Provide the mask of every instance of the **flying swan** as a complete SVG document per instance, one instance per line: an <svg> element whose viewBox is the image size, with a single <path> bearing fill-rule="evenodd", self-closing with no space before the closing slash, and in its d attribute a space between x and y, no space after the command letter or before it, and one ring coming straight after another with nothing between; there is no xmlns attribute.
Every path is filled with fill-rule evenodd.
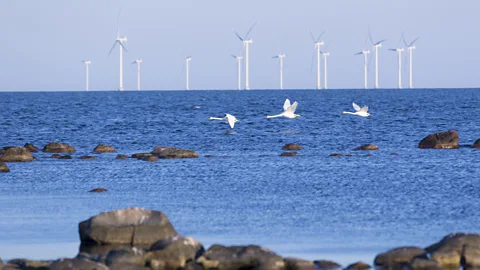
<svg viewBox="0 0 480 270"><path fill-rule="evenodd" d="M283 117L281 116L288 118L298 118L301 116L299 115L294 113L297 107L298 103L298 102L295 101L291 106L290 101L291 100L287 99L286 100L283 106L284 112L280 114L271 116L267 115L266 118L270 118Z"/></svg>
<svg viewBox="0 0 480 270"><path fill-rule="evenodd" d="M368 113L369 106L365 106L361 108L355 103L352 103L353 107L354 108L356 112L342 112L342 114L346 114L357 115L363 117L367 117L372 115Z"/></svg>
<svg viewBox="0 0 480 270"><path fill-rule="evenodd" d="M240 122L240 121L236 119L236 117L230 114L225 114L225 117L222 118L210 117L209 120L219 120L224 121L229 124L231 128L234 128L235 123Z"/></svg>

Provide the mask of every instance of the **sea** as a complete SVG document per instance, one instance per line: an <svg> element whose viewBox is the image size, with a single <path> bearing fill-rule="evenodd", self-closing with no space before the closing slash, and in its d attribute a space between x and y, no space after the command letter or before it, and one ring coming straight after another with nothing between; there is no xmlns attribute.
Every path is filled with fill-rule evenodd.
<svg viewBox="0 0 480 270"><path fill-rule="evenodd" d="M7 163L12 172L0 174L0 258L52 259L76 256L79 248L78 223L104 211L134 207L163 211L179 233L195 238L207 248L213 244L232 245L259 245L270 249L282 256L311 260L330 259L345 265L361 260L371 264L377 253L401 246L427 246L454 232L480 233L480 150L469 148L480 136L480 89L380 89L364 90L146 91L64 92L0 92L0 146L21 146L30 142L40 148L50 142L68 143L77 149L70 161L50 158L51 153L33 153L38 160L27 163ZM117 160L115 155L151 152L156 145L196 150L200 158L160 160L152 163L135 159ZM426 150L417 148L419 141L429 134L451 129L458 130L461 148L454 150ZM281 113L286 98L299 103L296 112L302 117L294 119L280 118L266 119L265 116ZM368 106L372 117L364 118L352 115L341 115L342 111L353 111L352 102ZM286 143L298 143L304 148L293 157L280 156ZM226 122L210 121L208 117L223 117L226 112L240 120L232 130ZM93 154L93 148L101 143L113 146L117 153ZM370 143L378 145L379 151L354 151L356 147ZM91 193L87 191L99 187L107 189L106 193ZM95 155L97 160L79 160L82 155ZM345 154L334 158L333 153Z"/></svg>

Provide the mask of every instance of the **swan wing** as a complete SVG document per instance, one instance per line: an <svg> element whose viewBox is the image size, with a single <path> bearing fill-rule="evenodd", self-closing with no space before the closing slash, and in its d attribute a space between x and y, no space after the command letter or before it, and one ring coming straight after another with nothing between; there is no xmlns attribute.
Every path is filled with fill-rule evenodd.
<svg viewBox="0 0 480 270"><path fill-rule="evenodd" d="M227 114L226 114L226 117L227 121L231 128L235 128L234 127L236 121L236 119L233 115Z"/></svg>
<svg viewBox="0 0 480 270"><path fill-rule="evenodd" d="M285 101L284 105L283 106L284 111L288 111L287 110L291 105L290 100L287 98Z"/></svg>
<svg viewBox="0 0 480 270"><path fill-rule="evenodd" d="M363 106L360 111L365 112L365 113L368 112L369 107L367 106Z"/></svg>
<svg viewBox="0 0 480 270"><path fill-rule="evenodd" d="M361 110L361 109L356 103L352 103L352 105L355 111L357 111L357 112Z"/></svg>
<svg viewBox="0 0 480 270"><path fill-rule="evenodd" d="M288 109L287 107L287 112L294 114L293 113L295 112L298 105L298 102L295 101Z"/></svg>

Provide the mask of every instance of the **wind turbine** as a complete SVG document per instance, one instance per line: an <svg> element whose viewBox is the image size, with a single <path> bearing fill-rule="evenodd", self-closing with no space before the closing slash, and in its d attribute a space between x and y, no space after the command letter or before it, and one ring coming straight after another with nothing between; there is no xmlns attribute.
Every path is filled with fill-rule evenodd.
<svg viewBox="0 0 480 270"><path fill-rule="evenodd" d="M359 55L363 54L364 56L364 88L367 89L368 87L367 69L367 65L368 59L367 61L368 55L369 53L370 55L370 51L364 49L364 50L355 54L355 55Z"/></svg>
<svg viewBox="0 0 480 270"><path fill-rule="evenodd" d="M247 33L243 38L236 32L235 33L237 36L242 42L244 46L245 52L245 90L249 90L250 89L249 82L249 45L253 43L253 39L249 39L249 35L251 31L252 31L256 24L255 22L251 27Z"/></svg>
<svg viewBox="0 0 480 270"><path fill-rule="evenodd" d="M277 59L277 57L280 61L280 89L283 90L283 59L287 56L284 54L280 54L271 58Z"/></svg>
<svg viewBox="0 0 480 270"><path fill-rule="evenodd" d="M238 81L238 90L241 90L241 60L244 58L241 56L237 56L233 55L231 56L237 60L237 65Z"/></svg>
<svg viewBox="0 0 480 270"><path fill-rule="evenodd" d="M89 91L89 66L91 63L91 61L89 60L83 61L84 65L85 63L86 73L86 91Z"/></svg>
<svg viewBox="0 0 480 270"><path fill-rule="evenodd" d="M369 34L370 40L373 46L375 53L375 88L379 88L378 77L378 48L382 47L382 43L387 39L381 40L375 43L371 35L370 31L369 29Z"/></svg>
<svg viewBox="0 0 480 270"><path fill-rule="evenodd" d="M186 66L186 90L189 90L189 64L191 60L191 57L189 56L185 58Z"/></svg>
<svg viewBox="0 0 480 270"><path fill-rule="evenodd" d="M317 83L316 90L321 89L321 73L320 69L321 65L321 46L325 45L323 41L320 41L321 37L324 35L325 31L324 31L316 40L312 32L310 32L312 39L315 45L316 53L317 51Z"/></svg>
<svg viewBox="0 0 480 270"><path fill-rule="evenodd" d="M407 44L403 35L402 34L402 38L408 51L409 55L409 75L409 88L413 88L413 82L412 69L413 65L412 64L412 60L413 50L417 49L416 48L414 45L414 43L420 38L417 38L414 40L409 44Z"/></svg>
<svg viewBox="0 0 480 270"><path fill-rule="evenodd" d="M137 89L139 92L141 88L140 85L140 69L141 71L140 66L142 62L143 64L143 60L142 59L138 59L136 60L131 64L137 64Z"/></svg>
<svg viewBox="0 0 480 270"><path fill-rule="evenodd" d="M117 36L115 41L109 53L109 56L117 44L119 44L120 57L119 66L119 91L123 91L124 90L123 85L123 50L127 51L123 44L125 42L127 42L127 37L121 37L119 31L119 21L120 13L119 11L117 22Z"/></svg>
<svg viewBox="0 0 480 270"><path fill-rule="evenodd" d="M331 55L330 54L329 52L321 52L321 54L324 58L324 89L327 89L327 57Z"/></svg>
<svg viewBox="0 0 480 270"><path fill-rule="evenodd" d="M401 53L405 51L404 48L399 48L395 49L389 49L390 51L394 51L398 53L398 88L401 89L402 87L401 67Z"/></svg>

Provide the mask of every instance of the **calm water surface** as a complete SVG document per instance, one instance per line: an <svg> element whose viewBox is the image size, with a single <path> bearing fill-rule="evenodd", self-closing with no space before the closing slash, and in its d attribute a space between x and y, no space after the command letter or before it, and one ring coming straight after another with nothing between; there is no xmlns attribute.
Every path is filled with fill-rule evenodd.
<svg viewBox="0 0 480 270"><path fill-rule="evenodd" d="M100 212L134 206L160 210L166 213L179 233L192 236L208 246L214 243L229 244L257 244L269 247L284 256L298 256L308 259L335 259L344 264L360 259L371 261L376 253L402 245L426 246L455 231L479 232L480 212L476 211L480 202L480 151L465 147L457 150L421 150L416 148L419 141L429 133L450 129L459 130L461 144L471 144L480 137L480 128L478 124L480 89L420 89L416 90L242 91L193 91L0 93L0 146L21 145L29 142L41 147L52 141L69 143L77 149L73 161L42 158L47 153L36 153L37 161L30 163L8 163L12 173L0 174L0 257L52 258L75 255L79 244L77 228L78 223ZM184 160L161 160L153 164L136 160L115 160L116 153L99 155L95 161L78 160L79 156L90 154L98 143L113 145L118 153L130 155L134 153L151 151L156 144L197 150L201 158ZM280 114L285 98L298 101L299 119L264 119L265 114ZM231 113L241 121L235 127L236 134L226 135L228 124L207 119L211 116L222 117L224 113ZM352 111L351 102L369 105L372 118L341 115L341 111ZM285 143L299 143L305 148L295 157L279 157ZM381 148L371 156L351 149L366 143L374 143ZM98 187L108 188L108 193L93 194L86 191ZM331 153L354 154L350 157L329 157Z"/></svg>

